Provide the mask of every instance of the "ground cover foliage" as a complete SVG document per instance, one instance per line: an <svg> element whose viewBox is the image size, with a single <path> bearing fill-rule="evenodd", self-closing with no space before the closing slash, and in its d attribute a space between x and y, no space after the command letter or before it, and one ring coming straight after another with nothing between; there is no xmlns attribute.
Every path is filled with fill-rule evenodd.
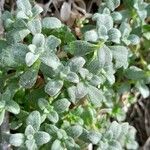
<svg viewBox="0 0 150 150"><path fill-rule="evenodd" d="M3 125L6 115L9 115L9 123L10 133L2 133L3 140L11 145L11 149L28 150L50 150L80 150L88 147L89 143L93 145L93 149L102 150L125 150L138 149L139 145L135 137L136 129L128 123L124 121L126 117L126 113L130 105L136 102L138 96L140 96L145 99L149 97L150 93L149 89L150 77L149 53L150 43L150 27L148 23L150 7L149 3L139 0L125 0L122 7L119 0L109 0L101 2L99 6L98 12L92 15L89 24L86 19L80 23L80 36L77 37L74 32L72 32L70 28L55 17L40 17L43 12L43 8L33 1L25 0L17 0L16 5L17 7L14 12L4 11L2 16L4 27L4 35L0 41L0 85L0 124Z"/></svg>

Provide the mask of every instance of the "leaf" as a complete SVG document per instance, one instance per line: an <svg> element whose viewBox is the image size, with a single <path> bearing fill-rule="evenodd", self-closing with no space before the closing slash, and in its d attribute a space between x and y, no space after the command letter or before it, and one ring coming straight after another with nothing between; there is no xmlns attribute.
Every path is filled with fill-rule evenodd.
<svg viewBox="0 0 150 150"><path fill-rule="evenodd" d="M92 30L85 32L84 37L85 41L94 42L96 42L98 39L98 35L96 31L95 30Z"/></svg>
<svg viewBox="0 0 150 150"><path fill-rule="evenodd" d="M47 117L49 120L50 121L53 123L57 123L59 120L59 116L57 112L55 111L50 111L48 115L47 113Z"/></svg>
<svg viewBox="0 0 150 150"><path fill-rule="evenodd" d="M37 4L32 8L32 12L34 17L38 16L42 11L43 13L43 8Z"/></svg>
<svg viewBox="0 0 150 150"><path fill-rule="evenodd" d="M107 28L103 25L102 25L98 27L98 32L97 30L99 39L101 39L105 41L108 39L108 33Z"/></svg>
<svg viewBox="0 0 150 150"><path fill-rule="evenodd" d="M70 99L68 100L75 104L76 102L76 96L75 92L76 88L75 86L72 86L67 89L68 95Z"/></svg>
<svg viewBox="0 0 150 150"><path fill-rule="evenodd" d="M99 133L94 131L90 131L88 135L88 138L92 143L93 144L95 145L98 144L98 143L101 139L102 135Z"/></svg>
<svg viewBox="0 0 150 150"><path fill-rule="evenodd" d="M4 109L0 111L0 127L3 122L5 115L5 109Z"/></svg>
<svg viewBox="0 0 150 150"><path fill-rule="evenodd" d="M63 148L61 144L61 141L56 139L52 144L51 149L52 150L63 150Z"/></svg>
<svg viewBox="0 0 150 150"><path fill-rule="evenodd" d="M121 13L119 12L113 12L112 15L113 20L116 22L120 22L121 21L123 17Z"/></svg>
<svg viewBox="0 0 150 150"><path fill-rule="evenodd" d="M47 48L47 49L55 51L54 50L61 44L61 40L58 38L52 35L48 36L46 39L46 43L45 44Z"/></svg>
<svg viewBox="0 0 150 150"><path fill-rule="evenodd" d="M36 150L37 148L37 146L35 142L35 139L30 139L25 141L25 145L28 150Z"/></svg>
<svg viewBox="0 0 150 150"><path fill-rule="evenodd" d="M78 41L74 41L69 44L66 48L66 51L72 54L73 55L79 56L83 56L88 54L92 52L95 52L93 51L97 49L97 47L93 44L89 43L85 41L77 40Z"/></svg>
<svg viewBox="0 0 150 150"><path fill-rule="evenodd" d="M24 136L22 133L18 133L16 134L11 134L10 136L9 143L14 146L17 147L18 147L24 144L25 137Z"/></svg>
<svg viewBox="0 0 150 150"><path fill-rule="evenodd" d="M115 141L111 141L110 140L109 145L110 150L122 150L122 148L121 144L117 141L113 140Z"/></svg>
<svg viewBox="0 0 150 150"><path fill-rule="evenodd" d="M19 106L15 101L11 100L9 101L7 101L6 104L5 109L9 112L13 113L14 114L19 114L20 112L20 107Z"/></svg>
<svg viewBox="0 0 150 150"><path fill-rule="evenodd" d="M20 67L24 65L25 65L25 58L26 54L28 51L28 49L26 45L20 44L13 44L13 45L6 48L7 49L2 49L2 52L0 54L0 65L2 68L9 67L13 68L16 67Z"/></svg>
<svg viewBox="0 0 150 150"><path fill-rule="evenodd" d="M33 87L36 82L37 78L40 65L40 63L38 62L36 63L32 66L32 67L27 69L20 77L19 84L20 85L25 88L27 89Z"/></svg>
<svg viewBox="0 0 150 150"><path fill-rule="evenodd" d="M45 42L45 38L43 34L38 33L36 34L35 34L33 38L32 43L33 44L38 48L39 47L44 47Z"/></svg>
<svg viewBox="0 0 150 150"><path fill-rule="evenodd" d="M12 44L16 43L21 42L25 39L24 38L31 32L27 29L15 29L13 30L12 30L6 33L6 37L8 42L11 44L14 43Z"/></svg>
<svg viewBox="0 0 150 150"><path fill-rule="evenodd" d="M93 15L93 20L97 22L97 26L98 28L102 26L102 25L106 27L107 31L111 29L112 27L113 29L113 21L112 17L108 14L104 14L96 13Z"/></svg>
<svg viewBox="0 0 150 150"><path fill-rule="evenodd" d="M75 126L71 126L66 129L66 131L69 136L73 138L77 138L82 134L83 128L82 127L78 125L73 125Z"/></svg>
<svg viewBox="0 0 150 150"><path fill-rule="evenodd" d="M35 133L35 132L34 128L30 125L28 125L25 130L25 135L28 136L36 134Z"/></svg>
<svg viewBox="0 0 150 150"><path fill-rule="evenodd" d="M83 67L85 63L85 59L83 57L77 56L79 57L73 57L73 58L69 60L68 66L70 67L71 71L76 72L77 72Z"/></svg>
<svg viewBox="0 0 150 150"><path fill-rule="evenodd" d="M26 121L27 126L28 125L30 125L35 129L33 130L38 131L40 129L41 121L41 116L39 112L38 111L35 111L31 112Z"/></svg>
<svg viewBox="0 0 150 150"><path fill-rule="evenodd" d="M106 0L106 6L112 11L116 10L114 9L117 8L120 4L120 0Z"/></svg>
<svg viewBox="0 0 150 150"><path fill-rule="evenodd" d="M30 11L31 11L31 5L29 1L30 0L17 0L17 8L25 12L26 13Z"/></svg>
<svg viewBox="0 0 150 150"><path fill-rule="evenodd" d="M54 17L46 17L42 20L42 24L43 28L52 29L61 28L62 26L61 21Z"/></svg>
<svg viewBox="0 0 150 150"><path fill-rule="evenodd" d="M144 99L148 97L149 97L150 93L150 91L147 85L145 85L142 81L141 83L140 81L136 83L136 86L142 95Z"/></svg>
<svg viewBox="0 0 150 150"><path fill-rule="evenodd" d="M132 45L136 45L140 43L140 38L136 35L133 34L129 35L128 39Z"/></svg>
<svg viewBox="0 0 150 150"><path fill-rule="evenodd" d="M25 60L28 67L30 67L36 62L39 57L39 55L36 55L31 52L28 52L26 55Z"/></svg>
<svg viewBox="0 0 150 150"><path fill-rule="evenodd" d="M55 53L48 51L50 52L46 51L48 52L44 52L40 57L40 59L42 62L43 63L48 66L55 70L55 69L59 68L57 67L61 65L61 64L59 59L56 54L53 54Z"/></svg>
<svg viewBox="0 0 150 150"><path fill-rule="evenodd" d="M55 110L56 110L56 112L60 113L64 113L62 112L67 111L71 103L65 98L57 100L51 105L53 105Z"/></svg>
<svg viewBox="0 0 150 150"><path fill-rule="evenodd" d="M51 138L49 134L45 132L41 131L37 131L39 132L35 133L34 138L36 142L37 145L40 146L49 142Z"/></svg>
<svg viewBox="0 0 150 150"><path fill-rule="evenodd" d="M40 98L38 101L38 106L39 106L41 110L43 110L47 107L49 106L49 102L45 99L44 98Z"/></svg>
<svg viewBox="0 0 150 150"><path fill-rule="evenodd" d="M79 83L79 78L77 74L73 72L71 72L67 74L66 79L68 81L74 83Z"/></svg>
<svg viewBox="0 0 150 150"><path fill-rule="evenodd" d="M145 74L143 70L135 66L131 66L126 70L126 74L125 74L128 79L136 80L143 79L145 76Z"/></svg>
<svg viewBox="0 0 150 150"><path fill-rule="evenodd" d="M112 65L112 53L109 48L105 45L102 46L104 47L101 47L98 51L98 62L99 68L104 68Z"/></svg>
<svg viewBox="0 0 150 150"><path fill-rule="evenodd" d="M61 89L63 86L63 81L59 80L51 80L46 84L45 88L45 92L51 96L55 96L57 93L58 95L58 93Z"/></svg>
<svg viewBox="0 0 150 150"><path fill-rule="evenodd" d="M121 124L119 124L115 121L113 121L110 126L109 131L110 129L113 133L113 138L117 140L121 133L122 129L120 125Z"/></svg>
<svg viewBox="0 0 150 150"><path fill-rule="evenodd" d="M109 47L112 53L113 53L113 57L115 60L115 64L116 68L119 68L124 67L126 69L128 65L128 49L126 47L122 46L111 46Z"/></svg>
<svg viewBox="0 0 150 150"><path fill-rule="evenodd" d="M29 30L30 30L33 35L40 33L41 33L42 27L40 19L34 19L30 21L29 21L27 25Z"/></svg>
<svg viewBox="0 0 150 150"><path fill-rule="evenodd" d="M120 43L121 33L118 29L114 28L110 29L108 32L109 40L115 43Z"/></svg>
<svg viewBox="0 0 150 150"><path fill-rule="evenodd" d="M92 101L90 102L96 106L94 107L98 107L102 105L103 97L102 91L93 86L89 85L88 88L88 94L89 100Z"/></svg>

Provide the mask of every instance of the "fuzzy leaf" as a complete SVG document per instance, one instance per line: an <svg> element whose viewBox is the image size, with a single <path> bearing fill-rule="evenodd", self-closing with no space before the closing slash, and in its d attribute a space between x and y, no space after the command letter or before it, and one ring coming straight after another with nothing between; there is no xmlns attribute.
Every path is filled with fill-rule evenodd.
<svg viewBox="0 0 150 150"><path fill-rule="evenodd" d="M43 8L37 4L32 8L33 17L34 16L35 17L39 15L43 10Z"/></svg>
<svg viewBox="0 0 150 150"><path fill-rule="evenodd" d="M62 26L61 21L54 17L45 17L42 22L42 24L43 28L50 29L61 28Z"/></svg>
<svg viewBox="0 0 150 150"><path fill-rule="evenodd" d="M38 101L38 105L42 111L43 110L49 105L49 103L46 99L42 98L41 97Z"/></svg>
<svg viewBox="0 0 150 150"><path fill-rule="evenodd" d="M28 22L28 28L34 36L36 34L38 33L41 33L42 25L41 26L41 21L39 19L35 19Z"/></svg>
<svg viewBox="0 0 150 150"><path fill-rule="evenodd" d="M97 30L99 39L101 39L105 41L108 39L108 33L106 32L108 32L106 27L103 25L102 25L98 27L98 32Z"/></svg>
<svg viewBox="0 0 150 150"><path fill-rule="evenodd" d="M59 116L57 112L55 111L50 111L48 115L47 113L47 117L49 120L50 121L53 123L57 123L59 119Z"/></svg>
<svg viewBox="0 0 150 150"><path fill-rule="evenodd" d="M57 93L58 95L58 93L61 89L63 86L63 81L59 80L51 80L46 84L45 88L45 92L51 96L55 96Z"/></svg>
<svg viewBox="0 0 150 150"><path fill-rule="evenodd" d="M97 47L93 44L89 43L85 41L77 40L78 41L74 41L69 44L66 48L66 52L67 50L68 52L77 56L83 56L88 54L92 52L94 52L94 51Z"/></svg>
<svg viewBox="0 0 150 150"><path fill-rule="evenodd" d="M120 4L120 0L106 0L106 6L112 11L116 10L114 9L117 8Z"/></svg>
<svg viewBox="0 0 150 150"><path fill-rule="evenodd" d="M37 134L36 132L34 136L36 144L39 146L40 146L49 142L51 138L49 134L45 132L41 131L38 131Z"/></svg>
<svg viewBox="0 0 150 150"><path fill-rule="evenodd" d="M79 56L80 57L74 57L71 59L70 60L68 64L69 68L70 66L71 71L76 72L77 72L83 67L85 63L85 59L84 58Z"/></svg>
<svg viewBox="0 0 150 150"><path fill-rule="evenodd" d="M40 129L41 121L41 116L39 112L38 111L35 111L31 112L26 121L27 126L28 125L30 125L35 129L33 130L38 131Z"/></svg>
<svg viewBox="0 0 150 150"><path fill-rule="evenodd" d="M128 49L126 47L122 46L110 46L109 49L110 47L112 54L113 52L113 57L115 60L115 64L116 68L118 68L122 67L127 68L128 64Z"/></svg>
<svg viewBox="0 0 150 150"><path fill-rule="evenodd" d="M63 150L63 148L61 144L61 141L60 141L56 139L52 144L51 149L52 150Z"/></svg>
<svg viewBox="0 0 150 150"><path fill-rule="evenodd" d="M79 83L79 78L77 74L73 72L71 72L67 74L66 79L68 81L74 83Z"/></svg>
<svg viewBox="0 0 150 150"><path fill-rule="evenodd" d="M91 31L87 31L84 35L84 37L85 41L96 42L98 39L98 35L96 31L94 30L89 30Z"/></svg>
<svg viewBox="0 0 150 150"><path fill-rule="evenodd" d="M18 104L14 101L12 100L8 101L6 103L5 109L9 112L13 113L14 114L19 114L20 110L20 108Z"/></svg>
<svg viewBox="0 0 150 150"><path fill-rule="evenodd" d="M11 134L10 137L9 141L11 145L16 146L14 147L18 147L21 146L24 142L25 138L23 134L19 133L15 134Z"/></svg>
<svg viewBox="0 0 150 150"><path fill-rule="evenodd" d="M38 48L39 47L43 47L45 43L45 38L43 34L38 33L36 34L35 34L33 38L32 43L33 44Z"/></svg>
<svg viewBox="0 0 150 150"><path fill-rule="evenodd" d="M101 106L103 100L103 96L102 91L93 86L90 86L89 84L88 89L88 93L89 99L91 102L93 104L97 107Z"/></svg>
<svg viewBox="0 0 150 150"><path fill-rule="evenodd" d="M18 9L24 11L26 13L29 11L31 11L31 5L29 1L30 0L17 0L17 5Z"/></svg>
<svg viewBox="0 0 150 150"><path fill-rule="evenodd" d="M59 113L61 113L67 110L68 110L69 107L71 103L66 99L64 98L62 99L56 100L53 104L55 110Z"/></svg>
<svg viewBox="0 0 150 150"><path fill-rule="evenodd" d="M109 40L115 43L120 43L121 33L118 29L114 28L110 29L108 32Z"/></svg>

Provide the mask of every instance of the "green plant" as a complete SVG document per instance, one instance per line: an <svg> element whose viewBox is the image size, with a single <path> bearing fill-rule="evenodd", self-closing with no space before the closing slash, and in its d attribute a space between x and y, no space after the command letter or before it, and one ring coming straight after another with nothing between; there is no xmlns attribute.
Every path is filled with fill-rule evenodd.
<svg viewBox="0 0 150 150"><path fill-rule="evenodd" d="M145 21L149 13L149 5L141 0L125 1L123 10L115 11L120 5L120 0L108 0L102 3L98 13L94 14L92 19L97 24L90 26L86 25L81 29L83 37L78 41L68 27L63 24L56 17L47 17L42 19L40 15L42 8L36 4L33 8L28 0L17 0L17 9L13 14L7 11L3 13L3 18L5 30L5 34L4 38L0 40L0 81L1 85L0 90L0 123L3 122L5 111L15 114L10 116L10 128L12 132L10 135L10 143L14 149L25 149L32 150L39 149L43 150L48 149L56 150L67 149L81 149L82 143L90 144L91 142L99 150L137 149L138 145L135 139L135 129L127 123L121 123L125 118L125 111L128 105L135 101L138 89L145 98L149 96L148 84L150 83L150 71L149 62L142 57L150 46L142 43L142 39L148 44L149 32L149 26ZM124 94L127 94L127 99L123 99ZM138 66L133 65L138 64Z"/></svg>

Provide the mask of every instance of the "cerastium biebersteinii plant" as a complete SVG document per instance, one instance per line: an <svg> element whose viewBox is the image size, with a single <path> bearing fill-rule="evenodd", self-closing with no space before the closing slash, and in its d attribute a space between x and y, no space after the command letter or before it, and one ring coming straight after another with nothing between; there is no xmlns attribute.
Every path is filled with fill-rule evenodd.
<svg viewBox="0 0 150 150"><path fill-rule="evenodd" d="M102 2L98 13L94 14L92 18L96 25L86 25L81 29L83 37L78 41L68 27L61 23L61 21L54 17L46 17L41 19L40 14L43 10L39 5L32 6L29 0L17 0L17 9L14 13L4 12L2 17L4 22L5 32L3 39L0 40L0 102L0 125L4 119L5 112L9 112L10 131L9 138L9 142L13 149L36 150L38 149L43 150L79 150L84 149L83 145L93 144L96 150L112 150L137 149L138 145L135 139L136 130L127 123L121 123L125 118L125 109L128 104L132 102L134 97L130 95L127 100L123 101L122 96L125 92L133 90L133 86L135 91L139 90L144 97L149 97L149 91L146 84L149 83L148 77L150 70L145 61L141 58L143 68L134 65L136 55L135 51L139 50L139 44L142 38L149 38L148 27L145 20L149 14L149 5L141 0L126 1L122 10L115 11L120 5L120 0L107 0Z"/></svg>

